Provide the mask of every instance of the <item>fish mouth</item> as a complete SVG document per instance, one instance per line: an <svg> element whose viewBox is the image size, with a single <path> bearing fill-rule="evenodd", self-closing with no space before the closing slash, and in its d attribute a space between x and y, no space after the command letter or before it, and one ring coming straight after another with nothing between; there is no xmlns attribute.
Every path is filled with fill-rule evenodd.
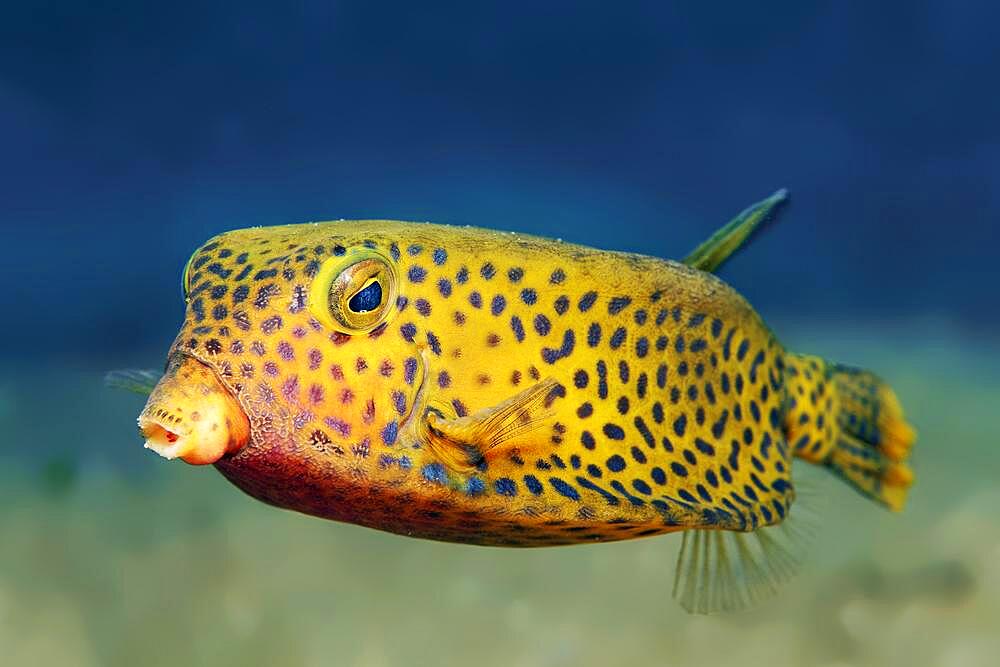
<svg viewBox="0 0 1000 667"><path fill-rule="evenodd" d="M209 366L187 354L178 354L170 359L166 372L154 389L137 421L141 433L145 441L144 447L169 460L178 458L190 464L201 465L214 463L225 456L235 454L250 441L250 426L248 417L234 396Z"/></svg>
<svg viewBox="0 0 1000 667"><path fill-rule="evenodd" d="M159 407L153 414L142 413L138 419L140 432L145 439L144 448L152 450L164 458L170 460L187 453L190 448L188 433L180 432L188 430L179 422L180 418Z"/></svg>

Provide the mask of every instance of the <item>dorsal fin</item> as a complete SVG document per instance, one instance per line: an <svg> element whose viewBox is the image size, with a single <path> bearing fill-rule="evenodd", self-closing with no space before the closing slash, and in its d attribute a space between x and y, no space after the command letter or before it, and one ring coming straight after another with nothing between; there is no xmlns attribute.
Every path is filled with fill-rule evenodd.
<svg viewBox="0 0 1000 667"><path fill-rule="evenodd" d="M788 200L789 195L787 189L781 189L769 197L748 207L684 258L683 263L691 267L708 272L714 272L746 242L761 223L769 219L779 206Z"/></svg>

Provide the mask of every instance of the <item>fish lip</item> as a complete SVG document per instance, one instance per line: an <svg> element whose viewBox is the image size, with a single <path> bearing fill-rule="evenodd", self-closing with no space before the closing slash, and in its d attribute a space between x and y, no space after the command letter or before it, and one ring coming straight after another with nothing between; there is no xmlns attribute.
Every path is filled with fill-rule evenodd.
<svg viewBox="0 0 1000 667"><path fill-rule="evenodd" d="M186 458L195 452L196 446L192 446L187 438L192 435L193 430L185 420L165 409L161 408L151 414L147 412L149 405L137 418L140 434L145 439L144 448L153 451L167 460L182 458L187 462L212 463L231 458L253 443L255 434L249 411L237 392L229 384L212 362L186 350L175 348L167 356L165 371L175 364L183 364L185 358L193 360L208 370L219 386L232 398L248 425L248 436L245 443L234 451L225 451L215 460L193 460Z"/></svg>

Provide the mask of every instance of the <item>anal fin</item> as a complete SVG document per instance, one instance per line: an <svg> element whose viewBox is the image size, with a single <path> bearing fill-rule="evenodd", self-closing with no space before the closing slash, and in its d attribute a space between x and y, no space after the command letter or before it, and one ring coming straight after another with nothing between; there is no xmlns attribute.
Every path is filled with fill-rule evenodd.
<svg viewBox="0 0 1000 667"><path fill-rule="evenodd" d="M684 530L675 573L673 596L688 613L706 614L739 611L752 607L771 597L797 573L805 547L811 535L808 525L810 518L807 513L797 518L792 514L782 523L748 532L708 529Z"/></svg>

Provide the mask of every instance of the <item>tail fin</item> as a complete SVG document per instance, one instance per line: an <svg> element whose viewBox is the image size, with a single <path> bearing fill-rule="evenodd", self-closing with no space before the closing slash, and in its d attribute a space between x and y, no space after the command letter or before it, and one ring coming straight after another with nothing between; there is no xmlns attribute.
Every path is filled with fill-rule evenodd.
<svg viewBox="0 0 1000 667"><path fill-rule="evenodd" d="M786 390L785 429L787 440L796 456L830 468L862 493L895 511L900 511L905 504L908 487L913 483L913 473L906 461L916 436L915 431L905 420L898 399L888 385L870 372L827 362L821 358L789 353L785 355L784 377Z"/></svg>

